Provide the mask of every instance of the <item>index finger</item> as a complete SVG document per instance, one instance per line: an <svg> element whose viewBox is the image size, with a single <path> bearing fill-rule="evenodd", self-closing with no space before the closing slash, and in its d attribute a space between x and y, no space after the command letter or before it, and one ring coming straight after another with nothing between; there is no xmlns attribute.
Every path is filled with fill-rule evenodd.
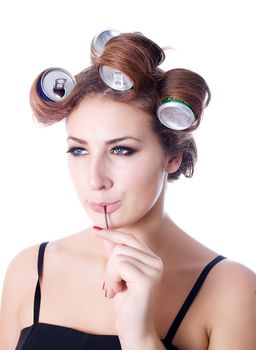
<svg viewBox="0 0 256 350"><path fill-rule="evenodd" d="M107 230L102 229L104 230L98 231L94 231L96 235L100 237L113 243L125 245L141 250L145 251L149 253L153 256L155 256L155 255L144 243L140 241L133 235L132 234L119 231L114 231L109 229Z"/></svg>

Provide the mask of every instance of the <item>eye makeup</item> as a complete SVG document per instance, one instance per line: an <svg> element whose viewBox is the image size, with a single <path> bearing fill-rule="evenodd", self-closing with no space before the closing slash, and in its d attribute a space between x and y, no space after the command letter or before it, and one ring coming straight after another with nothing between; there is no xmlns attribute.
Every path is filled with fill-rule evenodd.
<svg viewBox="0 0 256 350"><path fill-rule="evenodd" d="M111 153L115 154L119 156L130 156L136 152L137 151L132 148L127 146L121 145L116 145L112 148Z"/></svg>
<svg viewBox="0 0 256 350"><path fill-rule="evenodd" d="M136 152L136 150L130 147L122 145L116 145L111 149L111 153L118 156L130 156ZM79 156L87 155L88 153L84 148L76 146L72 146L74 147L69 147L66 152L66 153L70 153L74 156L78 157Z"/></svg>
<svg viewBox="0 0 256 350"><path fill-rule="evenodd" d="M81 153L86 150L85 149L80 147L70 147L66 152L66 153L70 153L74 156L77 157L85 154Z"/></svg>

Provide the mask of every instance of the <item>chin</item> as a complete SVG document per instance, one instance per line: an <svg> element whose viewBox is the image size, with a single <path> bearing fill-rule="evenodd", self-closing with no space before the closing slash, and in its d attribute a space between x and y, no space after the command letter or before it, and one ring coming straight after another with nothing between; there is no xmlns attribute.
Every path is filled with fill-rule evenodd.
<svg viewBox="0 0 256 350"><path fill-rule="evenodd" d="M124 216L121 210L117 210L117 211L111 214L108 214L108 224L110 229L117 229L115 230L121 229L127 227L131 227L136 225L142 221L147 213L143 213L142 215L138 213L135 213L138 215L134 215L134 212L137 212L133 210L133 216L131 212L129 216ZM84 208L85 210L87 215L95 226L100 226L98 227L106 228L105 214L98 213L93 211L90 208L86 207Z"/></svg>
<svg viewBox="0 0 256 350"><path fill-rule="evenodd" d="M109 223L109 227L112 229L116 229L116 230L124 228L128 228L136 225L140 222L140 218L120 218L121 217L117 218L113 217L112 219L110 216Z"/></svg>

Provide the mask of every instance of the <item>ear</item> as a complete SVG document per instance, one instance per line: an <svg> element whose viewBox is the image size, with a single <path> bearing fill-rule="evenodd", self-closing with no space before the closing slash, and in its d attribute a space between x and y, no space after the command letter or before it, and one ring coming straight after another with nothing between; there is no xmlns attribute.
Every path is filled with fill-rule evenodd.
<svg viewBox="0 0 256 350"><path fill-rule="evenodd" d="M166 165L165 170L168 173L175 173L179 168L182 162L183 155L182 153L178 153L180 154L169 156L169 159L166 161L168 161Z"/></svg>

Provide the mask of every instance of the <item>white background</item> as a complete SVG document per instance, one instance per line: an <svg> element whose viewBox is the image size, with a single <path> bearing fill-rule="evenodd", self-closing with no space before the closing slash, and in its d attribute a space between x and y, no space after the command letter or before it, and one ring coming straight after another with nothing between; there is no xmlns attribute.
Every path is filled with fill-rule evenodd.
<svg viewBox="0 0 256 350"><path fill-rule="evenodd" d="M0 222L0 288L7 265L20 250L46 240L52 240L75 232L90 224L72 186L66 167L66 157L65 126L63 122L48 128L38 127L32 118L28 96L32 81L43 69L53 66L60 66L75 74L89 65L89 46L94 35L106 28L114 28L123 31L140 31L162 46L170 46L176 49L168 52L163 69L182 67L194 70L204 77L212 90L212 100L204 115L203 123L195 135L198 144L199 158L193 179L182 179L169 186L166 207L173 219L191 235L213 249L256 270L255 239L256 228L255 219L255 137L256 115L255 94L256 72L255 36L256 30L253 1L160 1L126 1L62 1L1 1L0 10L1 59L0 84L1 107L0 150L1 171L0 190L1 217Z"/></svg>

